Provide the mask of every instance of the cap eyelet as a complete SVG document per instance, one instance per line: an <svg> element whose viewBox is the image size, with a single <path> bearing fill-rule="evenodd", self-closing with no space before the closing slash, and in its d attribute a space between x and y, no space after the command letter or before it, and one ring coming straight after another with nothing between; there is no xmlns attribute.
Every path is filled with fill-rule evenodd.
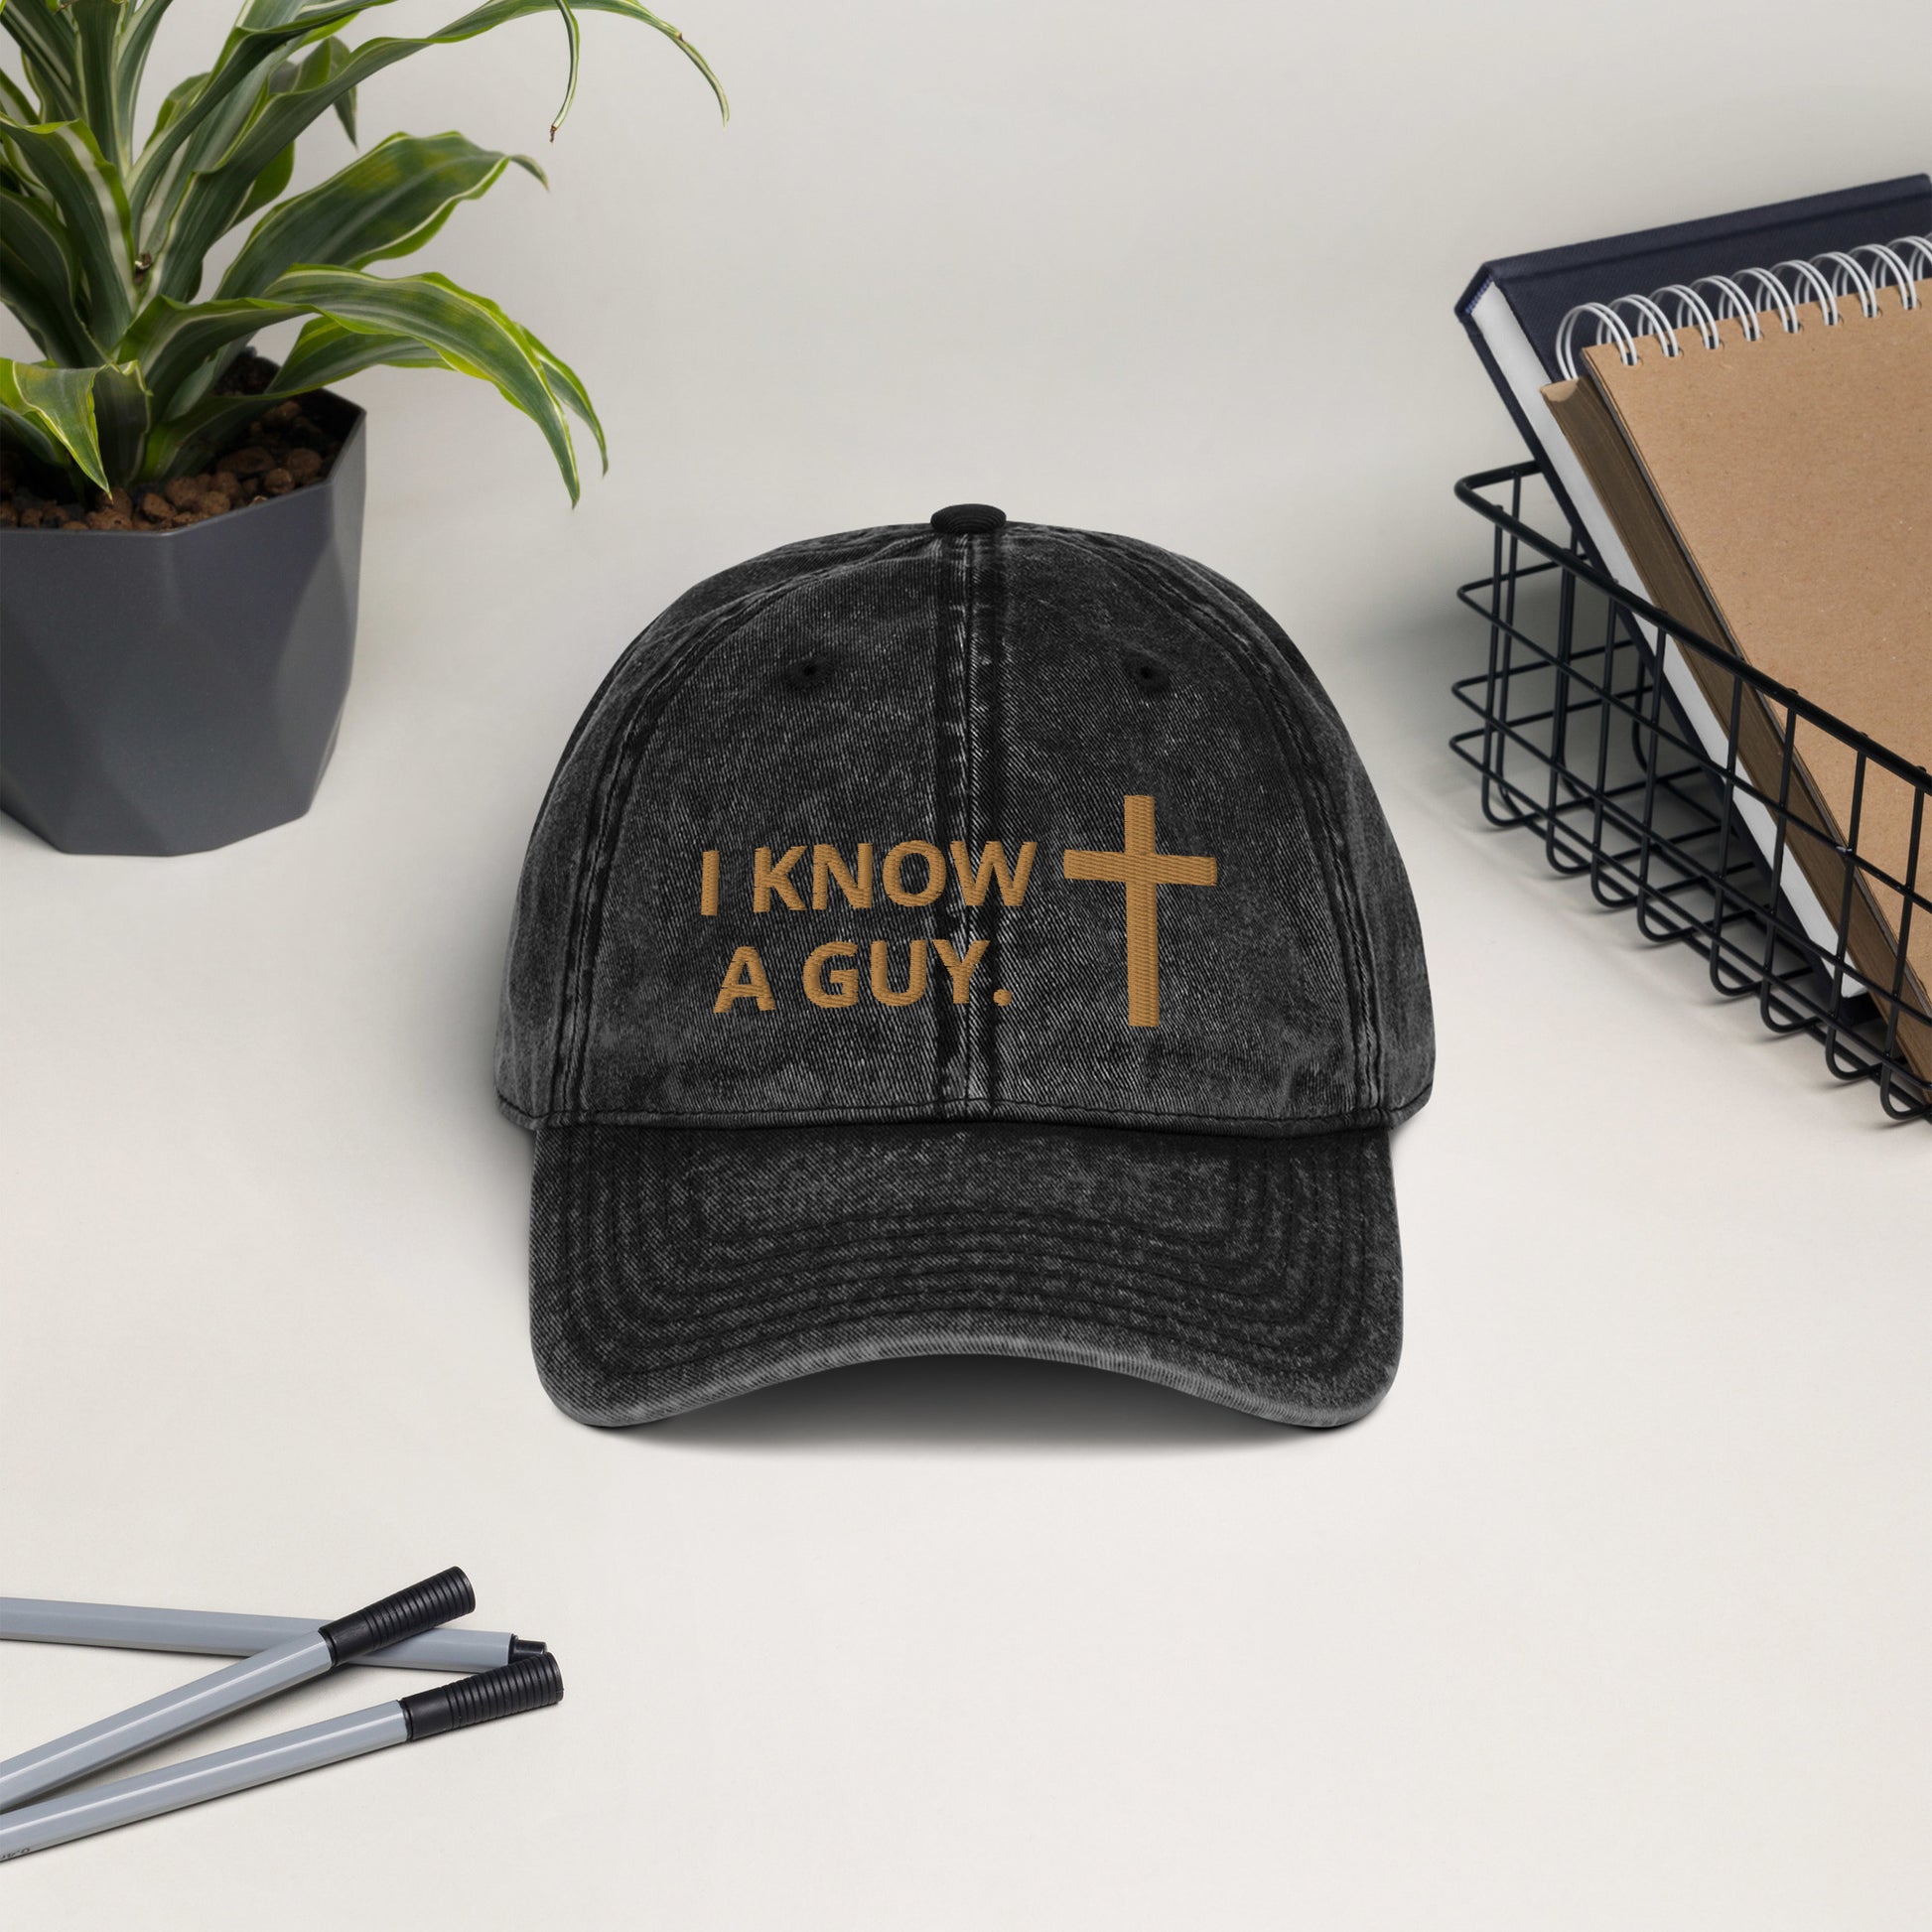
<svg viewBox="0 0 1932 1932"><path fill-rule="evenodd" d="M1172 675L1168 667L1152 656L1142 652L1130 651L1123 655L1122 664L1129 683L1144 696L1157 697L1166 695L1172 687Z"/></svg>
<svg viewBox="0 0 1932 1932"><path fill-rule="evenodd" d="M783 674L785 683L796 692L811 692L823 688L830 680L834 662L826 653L812 653L795 659L786 665Z"/></svg>

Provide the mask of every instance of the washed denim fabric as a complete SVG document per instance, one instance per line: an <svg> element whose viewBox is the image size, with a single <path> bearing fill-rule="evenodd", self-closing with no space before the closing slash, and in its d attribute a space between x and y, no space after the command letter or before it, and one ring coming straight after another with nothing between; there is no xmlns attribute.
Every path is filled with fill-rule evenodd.
<svg viewBox="0 0 1932 1932"><path fill-rule="evenodd" d="M538 1135L532 1246L533 1342L547 1388L570 1414L602 1425L646 1421L834 1363L920 1352L1020 1353L1123 1369L1289 1423L1345 1423L1375 1405L1400 1354L1400 1261L1386 1132L1428 1098L1434 1045L1423 946L1403 866L1342 723L1293 644L1249 598L1201 566L1126 538L1012 523L981 535L897 525L788 546L701 584L656 621L618 662L567 746L535 828L514 914L496 1062L501 1106Z"/></svg>

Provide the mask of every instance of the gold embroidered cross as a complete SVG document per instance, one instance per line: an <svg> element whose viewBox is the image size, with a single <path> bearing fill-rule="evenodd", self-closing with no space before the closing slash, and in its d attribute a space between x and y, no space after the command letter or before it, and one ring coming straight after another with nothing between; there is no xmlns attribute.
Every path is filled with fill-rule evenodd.
<svg viewBox="0 0 1932 1932"><path fill-rule="evenodd" d="M1063 852L1063 876L1069 880L1119 883L1125 888L1129 1026L1151 1028L1160 1024L1158 911L1157 889L1164 885L1215 886L1218 866L1215 858L1159 853L1157 849L1153 796L1129 795L1124 798L1124 849L1120 852L1073 850Z"/></svg>

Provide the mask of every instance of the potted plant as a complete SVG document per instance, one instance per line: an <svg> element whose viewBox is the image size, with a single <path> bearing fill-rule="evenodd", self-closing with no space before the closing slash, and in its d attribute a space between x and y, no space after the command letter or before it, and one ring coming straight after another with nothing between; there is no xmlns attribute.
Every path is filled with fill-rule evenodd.
<svg viewBox="0 0 1932 1932"><path fill-rule="evenodd" d="M37 362L0 358L0 807L70 852L173 853L210 849L303 814L331 753L347 685L354 628L364 456L360 413L325 386L376 363L452 369L483 379L538 424L575 502L580 481L569 417L605 440L582 384L563 361L492 302L436 274L373 275L369 265L411 253L513 165L543 180L533 160L478 147L459 134L392 135L312 190L288 196L296 141L332 109L352 142L359 85L398 60L557 7L570 42L566 112L578 79L578 9L620 14L668 36L725 100L705 61L675 29L630 0L487 0L432 35L345 42L340 37L369 0L249 0L209 68L171 90L137 141L137 97L152 39L170 0L0 0L0 21L19 55L20 80L0 69L0 296L43 353ZM271 324L307 318L280 368L252 355L250 339ZM221 235L248 224L228 269L205 292L207 257Z"/></svg>

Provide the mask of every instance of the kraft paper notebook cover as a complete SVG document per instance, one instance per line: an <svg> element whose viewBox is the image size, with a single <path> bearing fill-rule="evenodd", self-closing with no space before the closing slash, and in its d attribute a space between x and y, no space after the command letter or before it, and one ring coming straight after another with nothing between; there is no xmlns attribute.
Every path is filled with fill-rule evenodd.
<svg viewBox="0 0 1932 1932"><path fill-rule="evenodd" d="M1615 304L1626 291L1656 290L1671 285L1709 287L1712 278L1742 273L1741 264L1774 262L1889 242L1899 234L1932 232L1932 180L1921 174L1486 262L1457 303L1457 316L1582 543L1616 581L1647 589L1602 504L1547 408L1542 392L1560 373L1557 339L1564 317L1582 303ZM1660 651L1671 707L1687 736L1719 762L1726 756L1724 728L1674 645ZM1800 868L1787 859L1778 876L1779 892L1814 946L1828 956L1838 941L1833 920ZM1775 829L1767 809L1740 795L1735 811L1768 871L1775 857Z"/></svg>
<svg viewBox="0 0 1932 1932"><path fill-rule="evenodd" d="M1821 277L1817 300L1757 313L1748 325L1741 310L1670 332L1673 354L1657 333L1584 349L1579 380L1552 385L1544 395L1660 607L1917 766L1932 766L1932 280L1899 279L1832 300ZM1932 914L1894 891L1861 873L1852 890L1845 942L1855 968L1876 993L1899 984L1898 1045L1918 1073L1932 1079ZM1800 720L1794 736L1790 851L1826 906L1846 902L1846 867L1833 848L1850 840L1858 765L1852 749ZM1857 854L1896 880L1911 880L1916 834L1918 897L1932 884L1932 824L1914 786L1868 763L1857 805ZM1752 783L1776 797L1786 718L1747 692L1738 712L1738 758ZM1692 659L1715 712L1730 717L1734 683L1720 666Z"/></svg>

